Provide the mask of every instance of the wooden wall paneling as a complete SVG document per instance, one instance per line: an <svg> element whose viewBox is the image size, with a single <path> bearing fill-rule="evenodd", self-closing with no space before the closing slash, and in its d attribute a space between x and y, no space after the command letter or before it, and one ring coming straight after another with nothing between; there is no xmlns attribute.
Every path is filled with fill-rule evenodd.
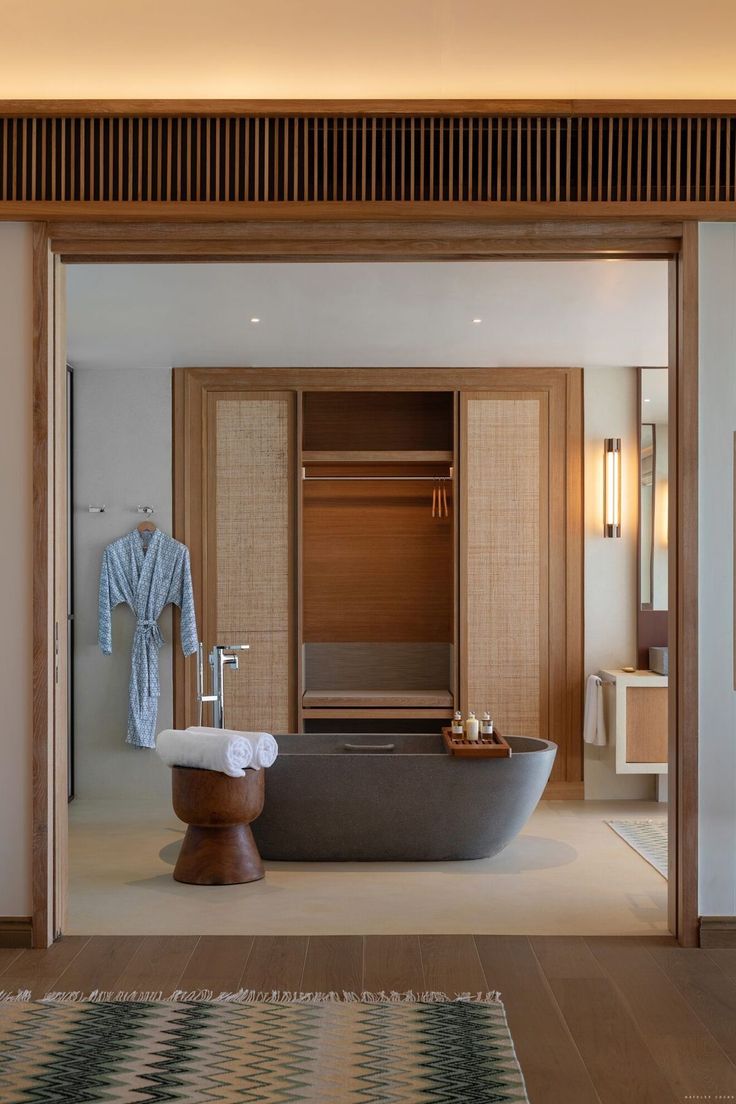
<svg viewBox="0 0 736 1104"><path fill-rule="evenodd" d="M349 643L304 643L304 689L308 691L370 691L379 689L395 691L420 690L449 690L452 686L453 649L451 644L437 643L372 643L353 642Z"/></svg>
<svg viewBox="0 0 736 1104"><path fill-rule="evenodd" d="M451 682L451 644L408 644L403 641L397 644L369 644L357 641L349 644L305 644L302 649L305 656L305 690L426 690L449 689Z"/></svg>
<svg viewBox="0 0 736 1104"><path fill-rule="evenodd" d="M323 451L344 452L349 450L381 452L448 451L453 448L452 431L453 395L439 391L422 392L410 388L402 391L384 392L379 391L361 392L304 392L304 449L308 452Z"/></svg>
<svg viewBox="0 0 736 1104"><path fill-rule="evenodd" d="M452 642L454 612L452 574L453 518L431 516L432 484L405 482L388 483L342 482L307 482L304 487L303 600L304 604L304 642ZM412 473L425 472L425 465L412 465ZM360 471L374 473L372 466L362 465ZM430 467L447 472L447 464ZM333 466L320 465L319 473ZM388 466L380 465L381 475Z"/></svg>

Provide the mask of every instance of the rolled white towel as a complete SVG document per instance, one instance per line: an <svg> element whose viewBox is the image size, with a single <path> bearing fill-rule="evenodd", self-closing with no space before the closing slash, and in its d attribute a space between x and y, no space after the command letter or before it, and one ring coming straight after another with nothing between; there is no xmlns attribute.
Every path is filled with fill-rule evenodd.
<svg viewBox="0 0 736 1104"><path fill-rule="evenodd" d="M270 767L276 760L278 753L278 743L270 733L262 732L244 732L232 730L193 726L185 731L202 736L214 735L219 736L224 733L234 737L239 737L248 741L253 751L253 757L249 765L255 769Z"/></svg>
<svg viewBox="0 0 736 1104"><path fill-rule="evenodd" d="M182 766L217 771L232 777L243 777L246 768L254 766L254 749L252 743L241 734L214 729L207 737L191 730L163 730L157 737L156 749L159 756L168 766Z"/></svg>

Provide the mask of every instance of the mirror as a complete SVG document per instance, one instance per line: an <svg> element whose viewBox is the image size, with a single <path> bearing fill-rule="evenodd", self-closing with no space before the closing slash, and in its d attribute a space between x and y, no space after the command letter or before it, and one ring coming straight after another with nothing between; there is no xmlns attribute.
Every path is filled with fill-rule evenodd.
<svg viewBox="0 0 736 1104"><path fill-rule="evenodd" d="M664 368L640 368L639 462L639 582L641 610L667 610L668 600L668 370Z"/></svg>

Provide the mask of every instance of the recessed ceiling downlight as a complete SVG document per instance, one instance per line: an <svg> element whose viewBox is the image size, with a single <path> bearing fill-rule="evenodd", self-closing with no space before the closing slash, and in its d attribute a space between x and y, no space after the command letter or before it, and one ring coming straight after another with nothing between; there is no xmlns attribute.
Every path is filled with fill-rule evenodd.
<svg viewBox="0 0 736 1104"><path fill-rule="evenodd" d="M257 324L261 322L261 321L260 317L251 317L249 321L253 324Z"/></svg>
<svg viewBox="0 0 736 1104"><path fill-rule="evenodd" d="M482 319L480 318L473 318L472 320L473 324L478 325L482 323Z"/></svg>

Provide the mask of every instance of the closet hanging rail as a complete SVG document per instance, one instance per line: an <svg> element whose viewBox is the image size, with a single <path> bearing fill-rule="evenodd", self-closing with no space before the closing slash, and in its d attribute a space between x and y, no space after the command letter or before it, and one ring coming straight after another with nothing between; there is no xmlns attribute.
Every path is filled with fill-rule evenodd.
<svg viewBox="0 0 736 1104"><path fill-rule="evenodd" d="M364 476L360 475L306 475L306 468L302 466L302 481L309 481L399 481L420 481L438 483L453 482L453 469L451 468L448 475L393 475L389 476L373 475Z"/></svg>
<svg viewBox="0 0 736 1104"><path fill-rule="evenodd" d="M452 476L309 476L303 475L303 481L413 481L446 482L452 481Z"/></svg>

